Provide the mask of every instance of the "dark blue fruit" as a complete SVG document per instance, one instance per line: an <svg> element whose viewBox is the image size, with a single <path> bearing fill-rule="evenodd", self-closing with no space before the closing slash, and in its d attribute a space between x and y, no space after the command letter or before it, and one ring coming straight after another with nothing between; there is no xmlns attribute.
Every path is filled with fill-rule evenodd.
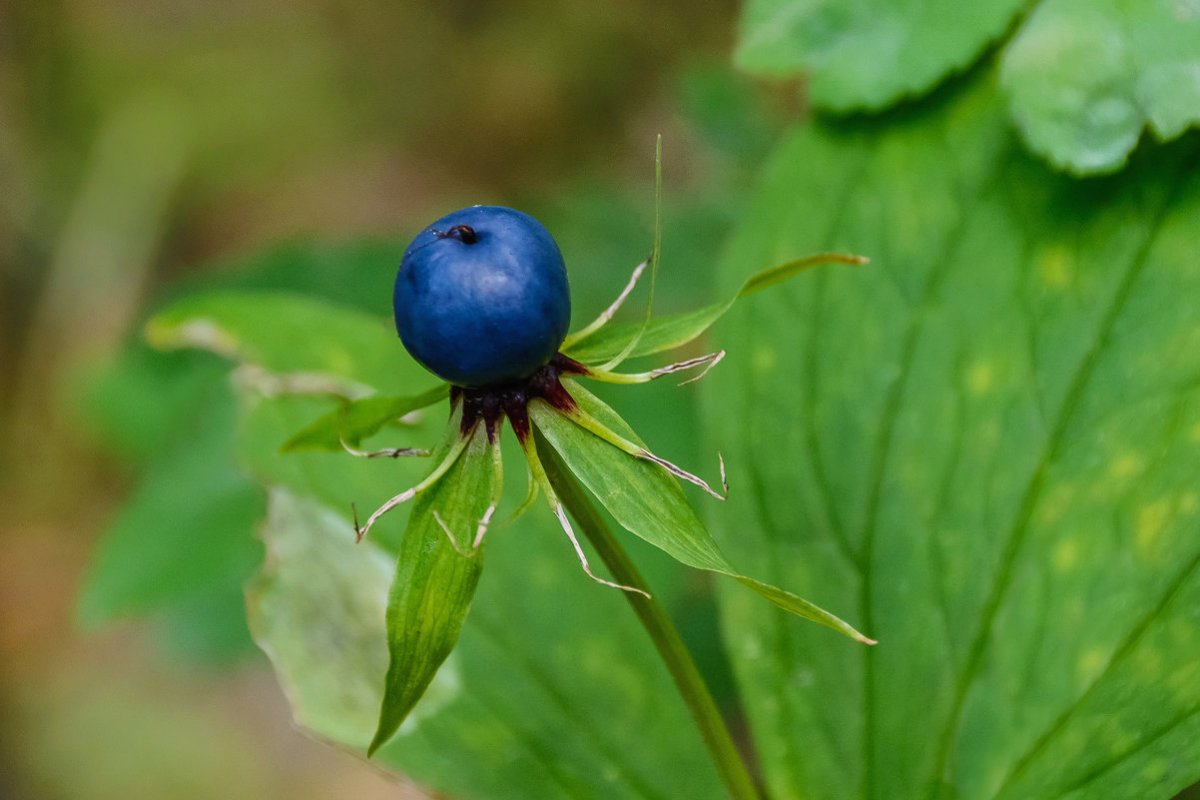
<svg viewBox="0 0 1200 800"><path fill-rule="evenodd" d="M444 380L462 387L485 387L528 378L555 355L567 332L570 320L570 302L564 260L550 233L533 217L505 206L476 206L456 211L434 222L414 239L403 256L394 288L394 310L397 330L406 349L419 363Z"/></svg>

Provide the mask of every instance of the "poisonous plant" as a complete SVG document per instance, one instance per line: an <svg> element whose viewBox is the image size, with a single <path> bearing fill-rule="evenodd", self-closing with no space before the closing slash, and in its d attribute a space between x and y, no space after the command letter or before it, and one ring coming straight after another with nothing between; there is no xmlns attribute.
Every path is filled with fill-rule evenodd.
<svg viewBox="0 0 1200 800"><path fill-rule="evenodd" d="M939 24L918 24L905 4L763 1L747 6L740 52L742 63L776 75L810 67L815 115L777 142L717 271L727 297L756 269L797 253L855 248L872 254L871 269L823 270L738 303L716 333L731 355L700 384L703 447L724 453L735 491L701 507L724 552L747 573L806 591L886 643L854 648L817 627L795 624L730 581L716 582L721 624L766 793L775 798L1167 798L1200 777L1200 664L1195 613L1200 597L1195 466L1198 433L1195 218L1200 201L1195 134L1133 148L1142 124L1166 140L1195 119L1188 65L1196 62L1196 17L1180 4L986 3L971 17L935 13ZM387 521L352 548L347 498L380 503L430 472L421 459L400 459L385 468L344 455L373 436L404 434L404 444L436 441L443 413L409 414L449 395L397 360L380 319L281 293L232 292L184 300L161 313L151 330L160 345L203 344L239 361L242 463L271 490L264 536L271 558L250 589L251 622L306 727L359 749L369 745L388 661L383 608L399 545ZM599 589L564 565L570 548L541 508L522 518L520 538L500 543L502 512L486 535L488 570L459 641L398 733L374 756L451 795L651 797L716 795L718 776L703 761L619 604L649 609L639 594ZM587 509L588 489L622 526L651 527L637 506L618 501L627 486L653 486L658 497L677 497L676 479L554 413L544 433L531 423L536 451L563 506ZM452 564L464 562L493 494L485 435L412 503L422 540ZM582 365L602 366L639 337L630 358L684 338L716 305L686 316L606 326L567 353ZM640 447L629 427L582 401L593 418ZM572 523L591 538L605 515L592 508ZM1088 180L1055 172L1040 156L1077 172L1112 172ZM571 463L552 435L586 450ZM295 347L320 327L322 350ZM656 449L663 433L638 423ZM656 601L672 590L655 576ZM274 452L291 435L291 456Z"/></svg>
<svg viewBox="0 0 1200 800"><path fill-rule="evenodd" d="M686 480L720 501L725 497L701 478L652 453L615 412L579 384L581 378L619 384L639 384L689 369L713 367L724 355L723 350L637 374L616 371L627 357L681 346L702 334L734 301L675 318L653 319L650 309L659 256L659 233L647 261L638 266L620 296L589 325L567 336L570 310L564 261L549 233L534 218L506 207L476 206L448 214L420 232L406 250L395 282L394 309L397 332L410 354L447 384L416 396L358 401L316 422L292 440L292 447L321 443L314 435L336 433L336 444L354 456L369 458L430 455L416 447L365 451L355 447L364 434L449 395L452 416L425 479L387 500L354 530L360 540L387 513L409 500L433 498L415 508L404 537L388 607L389 666L378 729L367 751L373 752L393 735L427 688L456 641L480 577L483 543L502 496L501 426L508 419L528 464L529 490L515 517L530 507L540 491L570 541L584 572L596 582L652 600L648 591L623 562L620 547L588 518L589 532L618 580L602 579L592 569L559 495L581 497L570 482L573 472L624 527L687 565L729 575L785 610L821 623L865 643L874 643L837 617L789 592L734 571L669 478ZM678 677L703 724L715 727L708 735L719 760L729 761L735 753L699 682ZM652 296L642 322L603 337L606 327L649 266ZM860 257L821 253L752 277L738 294L746 294L821 262L862 263ZM651 604L656 623L646 627L662 649L675 649L667 664L686 659L677 639L665 640L671 623ZM743 795L750 785L742 767L731 762L723 768L732 790ZM487 498L483 512L474 517L460 508L478 506L480 496ZM571 511L578 519L588 513L577 501Z"/></svg>

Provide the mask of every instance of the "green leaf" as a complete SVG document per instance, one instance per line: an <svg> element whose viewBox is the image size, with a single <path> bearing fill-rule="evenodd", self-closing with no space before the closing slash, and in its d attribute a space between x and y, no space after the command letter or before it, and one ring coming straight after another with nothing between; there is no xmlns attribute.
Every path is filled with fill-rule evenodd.
<svg viewBox="0 0 1200 800"><path fill-rule="evenodd" d="M720 784L668 676L618 593L583 577L569 545L547 512L526 514L519 529L496 527L488 533L488 578L482 581L460 641L396 736L374 759L447 796L484 800L571 796L663 800L674 797L719 797ZM270 657L299 722L320 737L361 750L376 723L387 662L385 611L394 562L369 538L356 546L343 519L318 503L277 488L270 493L270 514L263 532L270 558L247 596L255 636ZM672 595L656 580L658 598L669 603ZM630 747L631 730L644 746Z"/></svg>
<svg viewBox="0 0 1200 800"><path fill-rule="evenodd" d="M262 555L253 533L263 509L262 492L240 472L233 456L235 421L229 388L229 364L207 352L154 350L137 337L112 361L89 376L81 396L88 432L142 471L130 499L119 511L99 545L77 606L84 624L99 624L135 614L154 613L156 628L171 649L210 659L228 660L253 648L245 623L243 587ZM395 274L393 264L404 245L359 242L342 245L290 244L252 255L244 263L185 281L192 290L237 287L243 289L300 289L365 306L378 305ZM346 465L321 471L304 460L293 472L313 476L310 485L338 486ZM275 454L282 439L280 434L266 446ZM344 280L348 269L355 273L355 281Z"/></svg>
<svg viewBox="0 0 1200 800"><path fill-rule="evenodd" d="M1115 0L1043 0L1003 54L1003 83L1010 96L1013 115L1030 147L1057 166L1078 173L1110 172L1122 167L1146 127L1160 140L1172 139L1200 121L1200 15L1188 4L1160 0L1132 3Z"/></svg>
<svg viewBox="0 0 1200 800"><path fill-rule="evenodd" d="M320 505L278 487L270 492L269 516L261 532L267 549L267 561L247 591L247 607L252 634L273 664L299 724L337 742L365 749L377 721L388 660L385 614L388 589L394 570L394 561L368 541L355 546L352 533L341 518Z"/></svg>
<svg viewBox="0 0 1200 800"><path fill-rule="evenodd" d="M1030 147L1057 167L1081 174L1112 172L1122 167L1147 127L1160 141L1175 138L1200 121L1200 15L1183 4L1160 0L1132 3L1119 0L1040 0L1003 51L1003 84L1010 98L1012 115ZM745 68L771 76L809 73L811 100L817 107L835 111L880 110L905 98L926 93L950 74L975 63L988 45L1003 38L1026 4L1016 0L984 0L967 4L952 0L752 0L745 8L736 60Z"/></svg>
<svg viewBox="0 0 1200 800"><path fill-rule="evenodd" d="M567 350L567 355L585 364L601 364L623 352L630 342L636 340L637 344L630 350L629 357L645 356L679 347L696 339L721 318L739 299L814 267L829 263L862 264L867 260L862 257L836 253L822 253L787 262L759 272L749 277L729 300L709 305L693 311L652 318L644 328L642 323L611 323Z"/></svg>
<svg viewBox="0 0 1200 800"><path fill-rule="evenodd" d="M968 67L994 41L1000 38L1026 3L1021 0L975 0L966 4L960 0L750 0L743 12L736 58L740 67L769 76L791 75L804 71L810 74L809 98L817 107L838 111L879 110L903 98L927 92L947 76Z"/></svg>
<svg viewBox="0 0 1200 800"><path fill-rule="evenodd" d="M301 497L316 500L342 514L344 519L343 535L352 537L352 505L365 514L405 487L419 482L433 468L429 458L368 459L354 457L340 448L337 452L314 450L282 452L280 445L305 422L311 420L329 405L326 398L302 395L263 396L248 392L243 398L242 421L237 442L238 460L254 479L266 486L285 487ZM369 447L429 447L436 444L447 423L445 411L433 409L400 431L388 429L365 445ZM397 544L412 507L405 503L383 519L370 535L391 549Z"/></svg>
<svg viewBox="0 0 1200 800"><path fill-rule="evenodd" d="M164 443L170 443L181 431L195 424L195 420L214 402L225 403L228 397L227 364L210 354L190 351L165 353L151 349L140 339L129 344L118 354L86 378L80 392L79 400L89 434L131 466L142 467L162 454Z"/></svg>
<svg viewBox="0 0 1200 800"><path fill-rule="evenodd" d="M490 451L485 426L477 425L465 452L442 478L414 500L414 506L402 542L387 608L387 629L390 658L377 730L367 752L372 753L393 736L426 690L437 671L456 644L482 570L483 550L470 548L474 534L491 500L493 484L500 479ZM434 453L435 464L444 457L450 447L447 442ZM450 438L459 436L456 417L450 421ZM451 543L447 531L457 540Z"/></svg>
<svg viewBox="0 0 1200 800"><path fill-rule="evenodd" d="M529 405L530 418L576 476L623 527L687 565L729 576L758 593L786 611L819 623L863 642L871 641L842 620L804 599L778 588L735 572L687 501L675 478L655 464L632 456L607 443L539 400ZM613 410L572 380L563 383L583 410L629 441L641 444L636 435Z"/></svg>
<svg viewBox="0 0 1200 800"><path fill-rule="evenodd" d="M418 395L400 396L374 396L357 400L342 400L337 410L328 413L317 419L295 434L282 445L284 452L311 449L337 451L344 450L343 444L357 447L364 439L377 433L385 426L398 426L400 418L414 411L423 409L449 396L449 384L442 384Z"/></svg>
<svg viewBox="0 0 1200 800"><path fill-rule="evenodd" d="M322 393L357 398L379 391L405 395L430 382L430 375L407 356L387 322L362 312L323 301L280 292L218 291L183 298L157 314L146 326L147 339L159 348L198 348L212 351L259 370L244 377L268 392Z"/></svg>
<svg viewBox="0 0 1200 800"><path fill-rule="evenodd" d="M188 594L153 615L149 625L155 633L155 643L167 657L189 660L210 667L234 667L239 662L251 660L260 653L248 628L246 609L246 587L262 558L261 545L253 536L262 520L261 514L254 521L255 530L239 529L244 539L250 541L255 549L256 561L244 570L226 573L200 591Z"/></svg>
<svg viewBox="0 0 1200 800"><path fill-rule="evenodd" d="M240 583L249 578L262 554L251 533L264 508L260 490L235 469L232 457L234 405L228 395L216 398L197 425L149 463L147 472L100 542L77 605L82 622L94 626L132 615L169 609L220 586L240 598Z"/></svg>
<svg viewBox="0 0 1200 800"><path fill-rule="evenodd" d="M1195 479L1200 427L1200 332L1194 299L1200 294L1195 222L1200 216L1200 154L1194 140L1142 153L1119 179L1076 182L1028 159L1006 126L1004 102L986 74L974 83L883 125L809 126L787 137L772 159L722 272L726 286L778 251L850 247L873 256L868 270L825 272L760 294L726 319L727 362L709 377L706 419L739 487L726 504L709 507L718 539L740 561L779 584L803 586L853 613L883 644L851 654L831 647L807 626L778 626L738 592L722 591L724 626L772 797L1166 799L1200 777L1200 500Z"/></svg>

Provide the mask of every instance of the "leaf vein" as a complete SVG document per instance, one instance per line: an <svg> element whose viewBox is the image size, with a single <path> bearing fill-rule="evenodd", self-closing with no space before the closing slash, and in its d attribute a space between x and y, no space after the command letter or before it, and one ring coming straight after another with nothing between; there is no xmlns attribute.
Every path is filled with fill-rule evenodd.
<svg viewBox="0 0 1200 800"><path fill-rule="evenodd" d="M1113 653L1102 672L1093 679L1079 696L1037 737L1026 751L1014 762L1014 766L995 793L998 798L1028 768L1040 751L1062 731L1073 716L1105 680L1109 678L1120 663L1132 652L1158 616L1168 607L1200 565L1200 554L1197 554L1170 583L1156 604L1132 626ZM1138 749L1134 747L1126 756ZM1118 762L1110 762L1109 767Z"/></svg>
<svg viewBox="0 0 1200 800"><path fill-rule="evenodd" d="M966 664L955 687L951 706L938 746L933 769L928 781L930 798L936 797L949 755L950 746L961 720L967 693L979 671L995 618L1007 592L1020 548L1030 527L1034 509L1041 494L1047 471L1056 458L1096 368L1108 347L1111 335L1140 276L1144 270L1172 203L1191 171L1182 169L1179 178L1167 193L1141 246L1132 258L1095 330L1090 344L1078 363L1026 486L1014 523L1006 537L999 567L994 575L968 655Z"/></svg>

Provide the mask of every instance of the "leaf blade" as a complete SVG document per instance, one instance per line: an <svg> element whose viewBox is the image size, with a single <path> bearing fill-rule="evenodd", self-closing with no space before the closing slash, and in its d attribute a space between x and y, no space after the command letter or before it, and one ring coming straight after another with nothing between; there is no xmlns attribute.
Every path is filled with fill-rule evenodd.
<svg viewBox="0 0 1200 800"><path fill-rule="evenodd" d="M232 398L218 392L194 428L148 462L149 469L98 545L76 607L80 620L89 627L130 616L162 611L224 586L236 597L241 583L252 574L261 554L250 533L264 506L259 489L237 471L231 454L235 411Z"/></svg>
<svg viewBox="0 0 1200 800"><path fill-rule="evenodd" d="M482 581L459 643L395 738L374 755L376 762L453 797L506 797L553 797L568 792L589 796L666 800L674 796L707 797L720 794L720 783L664 672L618 593L599 588L581 576L549 513L528 514L514 537L501 528L489 535L488 580ZM298 722L319 737L364 750L377 718L388 659L384 613L396 562L369 538L355 546L350 522L323 505L278 487L271 491L271 517L263 532L271 557L247 596L256 638L269 655ZM660 601L670 603L678 581L659 574L656 584ZM629 730L639 731L654 747L628 748Z"/></svg>
<svg viewBox="0 0 1200 800"><path fill-rule="evenodd" d="M1146 128L1162 141L1173 139L1200 122L1200 86L1193 77L1200 64L1200 18L1161 1L1128 5L1114 2L1092 3L1076 0L1042 0L1003 53L1002 80L1010 99L1013 117L1030 147L1057 167L1081 175L1114 172L1123 166Z"/></svg>
<svg viewBox="0 0 1200 800"><path fill-rule="evenodd" d="M576 476L623 527L687 565L729 576L786 611L818 623L863 643L875 643L847 623L816 605L791 593L739 573L729 563L692 509L674 478L654 464L628 455L580 427L539 400L529 405L531 420ZM640 444L633 432L612 409L572 380L563 383L582 409L625 438Z"/></svg>
<svg viewBox="0 0 1200 800"><path fill-rule="evenodd" d="M655 317L647 323L610 324L566 350L568 355L585 364L599 364L622 353L633 344L628 353L630 357L646 356L685 345L700 336L724 316L738 300L814 267L824 264L838 264L859 265L867 263L867 258L841 253L821 253L812 256L796 259L751 275L729 300L702 307L693 311Z"/></svg>
<svg viewBox="0 0 1200 800"><path fill-rule="evenodd" d="M320 417L291 436L281 447L284 452L303 450L319 450L338 451L343 449L343 444L357 447L364 439L373 435L389 424L394 424L404 415L423 409L449 396L448 384L441 384L429 390L415 395L394 396L378 395L340 402L339 408Z"/></svg>
<svg viewBox="0 0 1200 800"><path fill-rule="evenodd" d="M482 572L482 549L470 550L472 533L486 510L496 476L484 426L477 426L467 448L443 478L417 497L401 545L388 602L387 619L389 663L377 729L367 751L369 756L391 739L429 686L436 673L457 642ZM457 544L449 542L447 530L457 538ZM443 446L435 456L435 461L448 450ZM451 427L457 434L457 422L452 419Z"/></svg>
<svg viewBox="0 0 1200 800"><path fill-rule="evenodd" d="M428 382L429 376L401 348L384 320L348 307L282 291L216 290L182 298L153 316L146 326L146 338L159 349L193 348L211 351L263 372L249 376L273 391L334 394L354 399L378 392L409 394L416 385Z"/></svg>
<svg viewBox="0 0 1200 800"><path fill-rule="evenodd" d="M377 720L388 659L385 620L387 591L395 570L394 561L371 543L355 547L352 530L343 519L322 506L278 486L269 491L268 516L260 531L267 550L267 560L246 590L246 604L252 635L271 661L298 724L336 741L364 749ZM319 570L310 569L313 564L323 565Z"/></svg>
<svg viewBox="0 0 1200 800"><path fill-rule="evenodd" d="M1200 200L1194 143L1161 148L1103 186L1070 180L1024 158L1012 135L997 136L1007 112L991 76L982 75L950 104L925 105L918 115L861 137L820 125L794 132L771 161L723 276L729 285L766 251L852 245L880 254L871 273L832 273L781 287L730 313L732 368L714 376L707 418L722 442L739 435L727 463L753 485L714 510L722 543L780 581L813 581L870 620L870 631L902 646L873 650L858 664L819 648L808 629L780 630L759 620L738 593L722 591L726 630L760 741L773 742L764 763L773 792L821 796L843 791L847 763L862 777L855 794L904 798L956 794L961 797L1166 796L1196 779L1193 709L1200 701L1193 677L1200 644L1182 625L1183 609L1197 597L1196 508L1185 511L1192 428L1200 412L1189 379L1200 370L1193 344L1200 333L1182 298L1194 296L1200 275L1185 243ZM1125 783L1087 780L1100 769Z"/></svg>
<svg viewBox="0 0 1200 800"><path fill-rule="evenodd" d="M1025 4L1019 0L985 0L965 6L955 0L814 0L751 0L742 13L735 59L742 68L776 78L807 70L811 75L811 98L817 107L836 111L879 110L899 100L928 92L948 75L969 66L991 42L1000 37Z"/></svg>

